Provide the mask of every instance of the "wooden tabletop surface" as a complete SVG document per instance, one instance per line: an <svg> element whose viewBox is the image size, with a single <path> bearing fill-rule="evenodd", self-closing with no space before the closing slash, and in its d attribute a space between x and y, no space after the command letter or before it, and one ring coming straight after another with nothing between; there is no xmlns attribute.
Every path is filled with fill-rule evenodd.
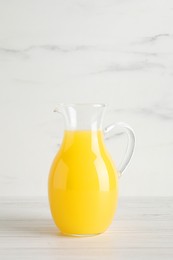
<svg viewBox="0 0 173 260"><path fill-rule="evenodd" d="M144 260L156 259L173 260L173 197L131 198L120 198L117 212L114 221L108 230L103 234L91 237L87 237L77 238L64 236L59 233L52 220L50 215L48 203L46 198L16 198L6 197L0 199L0 260L13 259L33 259L50 260L54 259L63 260L69 259L74 260L90 259L99 260L107 259L122 260Z"/></svg>

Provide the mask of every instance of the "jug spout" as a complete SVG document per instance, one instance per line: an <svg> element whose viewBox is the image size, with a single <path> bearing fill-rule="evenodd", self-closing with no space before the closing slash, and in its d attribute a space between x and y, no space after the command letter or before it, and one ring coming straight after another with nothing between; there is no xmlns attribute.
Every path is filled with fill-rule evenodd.
<svg viewBox="0 0 173 260"><path fill-rule="evenodd" d="M53 112L59 113L63 115L63 109L62 105L59 105L55 108L54 108Z"/></svg>
<svg viewBox="0 0 173 260"><path fill-rule="evenodd" d="M106 109L106 105L104 104L99 104L89 103L87 104L59 104L54 110L54 112L57 112L63 115L65 122L65 126L67 130L95 130L102 129L102 124L104 113Z"/></svg>

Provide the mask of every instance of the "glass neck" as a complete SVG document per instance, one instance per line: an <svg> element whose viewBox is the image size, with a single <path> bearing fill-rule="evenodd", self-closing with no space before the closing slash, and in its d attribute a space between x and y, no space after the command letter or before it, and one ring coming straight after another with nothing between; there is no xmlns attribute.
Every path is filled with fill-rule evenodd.
<svg viewBox="0 0 173 260"><path fill-rule="evenodd" d="M102 104L60 104L55 110L55 112L58 112L62 114L64 118L65 122L65 129L68 130L94 130L94 131L103 129L102 128L102 124L104 113L106 109L106 105Z"/></svg>

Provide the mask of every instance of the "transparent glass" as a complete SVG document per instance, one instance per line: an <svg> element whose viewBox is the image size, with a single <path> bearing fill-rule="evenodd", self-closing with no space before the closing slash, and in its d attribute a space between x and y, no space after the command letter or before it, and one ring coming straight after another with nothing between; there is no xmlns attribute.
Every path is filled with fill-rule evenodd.
<svg viewBox="0 0 173 260"><path fill-rule="evenodd" d="M62 233L70 235L92 235L101 233L105 231L111 223L117 206L118 194L118 176L121 176L128 164L133 153L135 142L135 138L133 130L123 122L110 125L102 130L103 117L107 106L104 104L60 104L54 111L63 114L65 122L65 128L63 140L59 150L53 162L50 170L48 188L49 200L51 212L55 223ZM120 133L125 132L128 137L128 143L124 158L118 170L105 147L104 138L108 139Z"/></svg>

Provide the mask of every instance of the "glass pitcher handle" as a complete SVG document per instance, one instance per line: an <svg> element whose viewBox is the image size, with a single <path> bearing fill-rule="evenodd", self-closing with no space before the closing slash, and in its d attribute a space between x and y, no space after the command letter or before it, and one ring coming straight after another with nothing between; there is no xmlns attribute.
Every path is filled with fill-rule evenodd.
<svg viewBox="0 0 173 260"><path fill-rule="evenodd" d="M121 177L123 173L130 161L134 151L135 143L135 135L133 129L125 123L121 122L117 122L119 123L115 123L108 126L104 129L104 133L105 139L109 139L117 135L122 135L120 134L126 133L128 137L128 142L124 157L118 168L119 177Z"/></svg>

